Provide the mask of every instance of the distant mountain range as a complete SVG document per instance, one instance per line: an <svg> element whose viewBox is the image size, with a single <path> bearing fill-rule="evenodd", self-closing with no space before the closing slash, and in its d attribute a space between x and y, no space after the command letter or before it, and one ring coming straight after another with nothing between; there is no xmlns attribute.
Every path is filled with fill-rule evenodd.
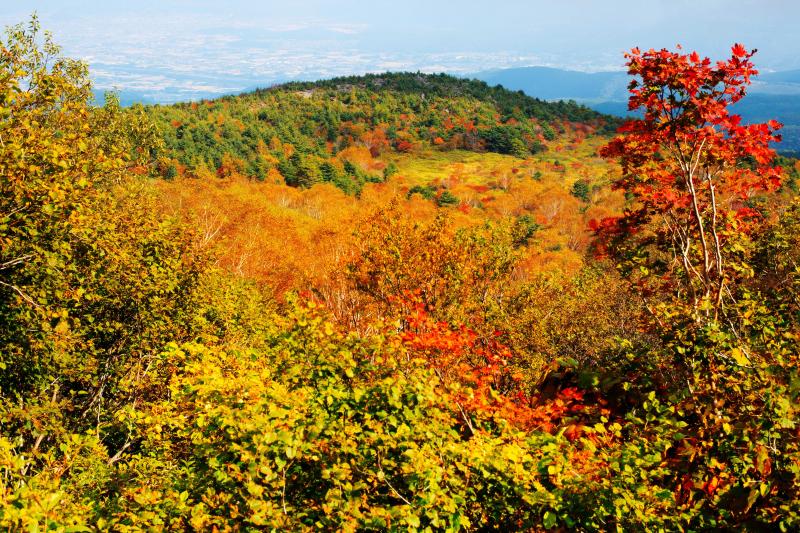
<svg viewBox="0 0 800 533"><path fill-rule="evenodd" d="M492 85L499 85L512 90L520 90L529 95L548 100L574 100L600 112L622 117L630 115L627 106L627 87L630 77L624 72L610 72L588 73L545 67L525 67L481 72L473 76ZM735 111L742 115L745 122L764 122L774 118L784 124L782 143L776 147L779 151L800 153L800 70L760 74L751 87L748 96L735 106Z"/></svg>

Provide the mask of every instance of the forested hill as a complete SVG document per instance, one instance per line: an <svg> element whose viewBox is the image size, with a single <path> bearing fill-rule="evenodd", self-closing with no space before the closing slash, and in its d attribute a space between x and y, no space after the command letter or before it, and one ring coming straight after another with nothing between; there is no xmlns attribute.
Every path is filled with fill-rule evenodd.
<svg viewBox="0 0 800 533"><path fill-rule="evenodd" d="M380 173L359 167L348 154L348 150L367 149L374 158L390 152L412 153L428 149L486 151L523 157L546 149L546 143L574 126L589 134L613 129L616 120L572 102L550 103L475 80L462 79L442 74L396 73L340 78L317 82L296 82L235 96L208 101L148 107L148 112L163 133L165 150L161 173L168 178L181 174L226 176L236 172L257 179L282 180L293 186L307 187L327 180L348 193L358 193L366 181L383 181L392 171L390 166Z"/></svg>
<svg viewBox="0 0 800 533"><path fill-rule="evenodd" d="M314 82L293 82L275 87L282 90L309 90L322 89L342 91L354 88L376 92L386 92L414 94L430 97L449 98L470 97L495 106L500 113L509 117L535 119L547 122L554 122L566 120L580 122L589 122L602 118L600 114L587 107L571 101L550 102L526 95L523 91L512 91L497 85L492 86L481 80L459 78L445 74L399 73L384 73L342 77Z"/></svg>

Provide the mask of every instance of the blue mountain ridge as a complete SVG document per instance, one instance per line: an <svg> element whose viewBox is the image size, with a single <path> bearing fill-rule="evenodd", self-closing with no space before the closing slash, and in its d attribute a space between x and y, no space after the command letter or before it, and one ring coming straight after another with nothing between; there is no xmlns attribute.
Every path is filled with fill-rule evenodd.
<svg viewBox="0 0 800 533"><path fill-rule="evenodd" d="M480 72L470 75L491 85L499 85L512 90L520 90L529 95L548 100L574 100L600 112L621 117L632 115L627 106L627 87L630 78L624 71L590 73L546 67L523 67ZM777 150L784 153L800 153L800 70L760 74L754 81L747 96L734 106L734 111L742 116L745 123L764 122L774 118L785 125L782 131L783 141L775 146Z"/></svg>

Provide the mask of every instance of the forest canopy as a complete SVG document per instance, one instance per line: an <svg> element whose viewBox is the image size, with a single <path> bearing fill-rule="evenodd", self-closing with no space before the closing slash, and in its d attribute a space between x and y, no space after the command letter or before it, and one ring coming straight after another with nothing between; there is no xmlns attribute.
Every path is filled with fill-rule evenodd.
<svg viewBox="0 0 800 533"><path fill-rule="evenodd" d="M605 119L573 104L549 104L472 81L414 74L381 75L283 86L242 96L163 107L94 106L87 65L64 57L35 19L9 29L0 47L0 524L8 530L107 531L174 530L499 530L796 530L800 525L800 353L800 203L792 186L800 166L771 152L780 124L743 125L727 108L744 96L754 69L752 52L737 43L720 63L681 51L633 49L626 57L632 78L630 106L643 113L608 137ZM410 182L435 163L454 170L442 180Z"/></svg>

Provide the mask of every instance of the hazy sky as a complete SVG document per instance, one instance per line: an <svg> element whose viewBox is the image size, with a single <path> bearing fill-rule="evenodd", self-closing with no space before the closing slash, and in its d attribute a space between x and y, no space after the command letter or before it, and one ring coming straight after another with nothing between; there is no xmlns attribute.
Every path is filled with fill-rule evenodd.
<svg viewBox="0 0 800 533"><path fill-rule="evenodd" d="M462 73L515 66L541 65L592 71L621 68L623 51L632 47L673 47L676 43L714 57L726 54L734 41L760 49L755 62L764 70L800 69L800 0L526 0L465 0L445 2L411 0L373 1L253 0L128 0L0 0L0 25L21 22L36 10L45 28L51 30L68 55L88 60L97 86L136 91L165 101L204 93L227 92L293 78L305 79L371 71L400 70L444 71Z"/></svg>

